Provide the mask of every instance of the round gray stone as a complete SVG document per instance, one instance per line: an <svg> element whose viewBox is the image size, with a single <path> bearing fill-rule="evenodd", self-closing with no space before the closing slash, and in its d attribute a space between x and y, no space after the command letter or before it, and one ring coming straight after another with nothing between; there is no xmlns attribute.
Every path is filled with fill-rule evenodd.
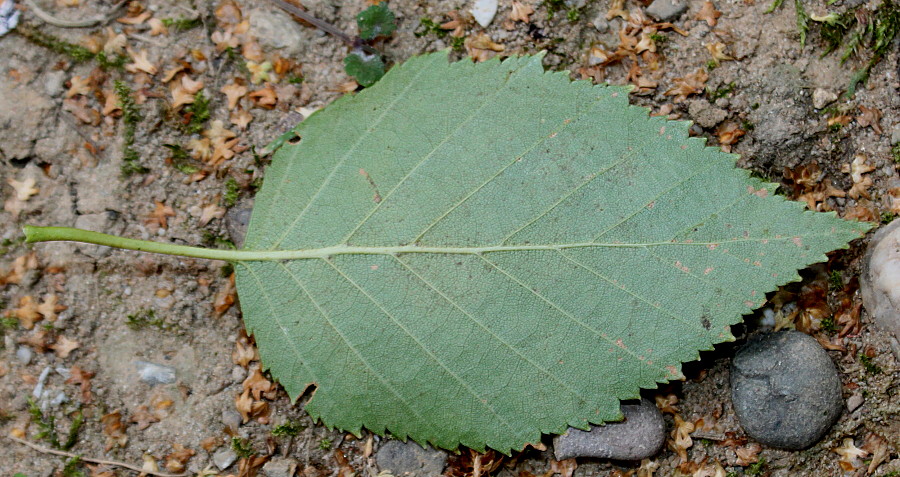
<svg viewBox="0 0 900 477"><path fill-rule="evenodd" d="M776 333L757 335L738 351L732 363L731 381L733 406L740 423L749 436L766 446L791 450L804 449L818 442L840 416L843 406L840 381L835 366L828 355L814 338L798 331L785 331Z"/></svg>
<svg viewBox="0 0 900 477"><path fill-rule="evenodd" d="M404 442L397 440L390 440L380 447L376 454L376 461L380 471L389 471L397 477L428 477L440 475L447 463L447 453L431 448L424 448L411 440Z"/></svg>
<svg viewBox="0 0 900 477"><path fill-rule="evenodd" d="M650 16L659 21L668 22L676 20L680 16L688 9L688 5L686 1L682 0L654 0L646 9L646 13Z"/></svg>
<svg viewBox="0 0 900 477"><path fill-rule="evenodd" d="M870 315L874 317L876 325L887 332L887 336L895 355L900 359L900 289L897 285L900 281L900 220L895 220L878 231L869 243L860 279L860 288L863 304Z"/></svg>
<svg viewBox="0 0 900 477"><path fill-rule="evenodd" d="M659 452L665 441L665 422L657 407L649 400L641 400L640 404L625 404L620 407L625 420L593 427L588 431L571 428L565 433L554 438L554 453L557 460L563 460L575 457L591 457L618 460L639 460L653 456Z"/></svg>

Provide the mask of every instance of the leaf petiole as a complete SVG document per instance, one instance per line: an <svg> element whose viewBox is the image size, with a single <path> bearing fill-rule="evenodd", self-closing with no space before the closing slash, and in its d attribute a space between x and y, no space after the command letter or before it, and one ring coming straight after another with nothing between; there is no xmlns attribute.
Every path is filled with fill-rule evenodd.
<svg viewBox="0 0 900 477"><path fill-rule="evenodd" d="M87 230L67 227L49 227L31 226L25 225L24 231L27 243L58 241L72 241L138 251L180 256L207 259L231 261L241 260L244 253L238 250L227 250L211 249L126 238Z"/></svg>

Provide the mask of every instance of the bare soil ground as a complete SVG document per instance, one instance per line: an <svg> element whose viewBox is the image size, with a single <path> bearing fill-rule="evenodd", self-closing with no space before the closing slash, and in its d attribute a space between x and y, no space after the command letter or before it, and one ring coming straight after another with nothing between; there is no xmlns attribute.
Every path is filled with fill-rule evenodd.
<svg viewBox="0 0 900 477"><path fill-rule="evenodd" d="M349 47L318 30L294 21L266 0L205 1L143 0L116 10L110 2L95 0L34 0L41 9L61 20L80 20L111 12L101 23L83 29L48 25L24 2L20 29L0 38L0 171L4 208L0 213L0 305L4 320L0 367L0 432L52 446L34 435L47 429L29 409L37 387L44 388L36 413L51 418L63 447L73 421L84 420L68 452L173 472L249 475L268 460L295 458L300 476L378 475L374 456L383 440L366 432L359 438L317 425L259 370L223 263L145 255L67 243L23 245L21 225L72 225L110 233L216 247L227 244L226 211L246 207L270 158L260 151L305 114L356 88L342 68ZM633 101L657 113L695 121L693 133L742 156L737 164L782 185L783 194L853 220L888 222L900 211L896 142L900 142L900 83L896 40L853 97L843 96L854 75L873 54L863 46L842 65L839 51L826 56L820 23L814 22L802 47L793 1L768 14L762 1L689 1L687 11L669 23L650 20L641 1L521 1L535 12L511 20L512 2L503 0L492 24L484 29L472 20L467 1L390 0L399 30L378 44L392 64L417 54L452 47L457 60L467 53L480 58L547 51L546 67L572 71L572 77L634 85ZM757 447L743 435L729 403L728 366L736 345L722 346L688 367L688 380L647 394L658 397L671 431L695 427L688 440L674 432L668 449L642 464L586 460L557 464L549 451L530 450L511 457L483 455L481 475L524 476L534 475L617 476L654 475L899 475L900 375L887 340L860 307L857 276L866 241L860 240L770 299L777 326L798 328L818 338L839 368L846 399L855 405L818 445L797 453ZM4 439L0 452L1 475L135 475L125 469L74 463L64 472L68 461ZM301 2L316 16L353 35L356 15L369 5L362 0ZM878 1L839 0L833 5L803 1L808 14L878 9ZM138 375L135 360L174 367L175 381L152 385ZM451 457L445 475L473 475L475 455L465 449ZM235 438L247 452L225 472L216 470L211 456L231 448ZM850 460L846 438L869 453ZM423 17L439 25L456 20L446 31L422 25ZM748 319L752 331L762 314Z"/></svg>

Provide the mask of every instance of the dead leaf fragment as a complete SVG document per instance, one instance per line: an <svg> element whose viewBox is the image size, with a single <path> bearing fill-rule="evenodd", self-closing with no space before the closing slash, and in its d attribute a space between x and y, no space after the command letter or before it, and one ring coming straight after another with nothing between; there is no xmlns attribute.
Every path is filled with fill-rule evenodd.
<svg viewBox="0 0 900 477"><path fill-rule="evenodd" d="M215 204L211 203L202 208L201 215L199 221L199 225L202 227L206 226L211 220L216 219L220 219L225 215L226 209Z"/></svg>
<svg viewBox="0 0 900 477"><path fill-rule="evenodd" d="M675 85L664 93L667 96L675 96L673 102L678 103L683 101L689 96L701 93L705 88L705 84L709 77L705 70L701 68L694 73L680 78L675 78Z"/></svg>
<svg viewBox="0 0 900 477"><path fill-rule="evenodd" d="M235 349L232 354L232 358L234 363L246 369L252 361L258 361L259 359L258 351L254 345L250 341L248 337L244 336L235 342Z"/></svg>
<svg viewBox="0 0 900 477"><path fill-rule="evenodd" d="M252 122L254 118L251 113L241 108L239 108L230 114L229 119L232 125L236 126L240 130L245 131L250 122Z"/></svg>
<svg viewBox="0 0 900 477"><path fill-rule="evenodd" d="M54 350L57 356L64 359L68 357L70 353L76 349L80 348L80 343L74 340L71 340L61 335L54 344L49 346L50 349Z"/></svg>
<svg viewBox="0 0 900 477"><path fill-rule="evenodd" d="M220 89L220 92L226 95L229 110L233 110L237 105L241 98L247 94L249 90L244 86L234 82L227 84Z"/></svg>
<svg viewBox="0 0 900 477"><path fill-rule="evenodd" d="M840 467L845 471L850 472L855 470L863 465L860 459L869 455L868 451L855 447L853 438L845 438L841 446L840 446L831 450L840 456L839 463Z"/></svg>
<svg viewBox="0 0 900 477"><path fill-rule="evenodd" d="M38 311L38 306L31 295L27 295L20 298L18 303L18 307L12 310L12 315L18 319L21 327L27 330L34 329L34 323L43 319L41 315Z"/></svg>
<svg viewBox="0 0 900 477"><path fill-rule="evenodd" d="M106 452L115 447L124 447L128 440L126 432L126 425L122 419L122 415L120 410L115 410L103 416L100 420L103 426L103 432L107 439L106 444Z"/></svg>
<svg viewBox="0 0 900 477"><path fill-rule="evenodd" d="M216 316L221 316L231 308L236 300L235 275L233 272L229 278L224 287L217 292L214 301L214 309Z"/></svg>
<svg viewBox="0 0 900 477"><path fill-rule="evenodd" d="M156 201L154 211L149 214L147 219L144 221L146 225L154 224L163 229L168 229L167 219L176 215L174 210L169 206L164 205L162 202Z"/></svg>
<svg viewBox="0 0 900 477"><path fill-rule="evenodd" d="M57 295L53 294L45 295L45 296L41 304L37 306L37 311L46 319L51 322L55 322L59 312L64 311L67 307L59 304Z"/></svg>
<svg viewBox="0 0 900 477"><path fill-rule="evenodd" d="M187 461L197 453L193 449L187 448L180 444L176 443L172 444L173 452L164 457L166 469L171 472L183 472L186 468Z"/></svg>
<svg viewBox="0 0 900 477"><path fill-rule="evenodd" d="M735 59L727 54L725 52L726 45L721 42L706 44L705 46L712 57L714 63L718 66L721 61L730 61Z"/></svg>
<svg viewBox="0 0 900 477"><path fill-rule="evenodd" d="M165 25L160 19L156 18L151 18L148 22L151 28L149 34L152 36L164 35L168 35L168 29Z"/></svg>
<svg viewBox="0 0 900 477"><path fill-rule="evenodd" d="M136 424L136 429L140 431L146 429L152 424L160 421L160 419L150 411L147 405L140 405L130 417L128 421Z"/></svg>
<svg viewBox="0 0 900 477"><path fill-rule="evenodd" d="M0 286L4 286L7 284L20 284L23 277L29 270L33 270L38 267L38 263L36 253L33 251L20 256L13 261L13 265L11 269L0 272Z"/></svg>
<svg viewBox="0 0 900 477"><path fill-rule="evenodd" d="M266 109L274 109L277 103L277 94L270 83L266 83L265 87L249 93L248 98L252 101L254 106Z"/></svg>
<svg viewBox="0 0 900 477"><path fill-rule="evenodd" d="M525 23L530 23L530 15L534 14L534 9L530 6L518 1L513 1L512 4L511 11L508 18L512 21L519 21Z"/></svg>
<svg viewBox="0 0 900 477"><path fill-rule="evenodd" d="M260 400L264 398L271 400L275 398L276 392L276 386L264 376L260 370L259 366L254 366L251 370L248 377L244 381L242 385L245 391L249 391L255 400Z"/></svg>
<svg viewBox="0 0 900 477"><path fill-rule="evenodd" d="M477 35L469 37L465 40L464 45L469 56L476 62L483 62L495 56L497 52L501 52L505 50L505 46L492 41L490 37L485 33L480 33Z"/></svg>
<svg viewBox="0 0 900 477"><path fill-rule="evenodd" d="M856 116L856 120L859 125L863 127L871 127L877 134L881 135L883 131L880 125L880 122L882 115L881 111L875 108L870 108L860 104L859 109L862 114Z"/></svg>
<svg viewBox="0 0 900 477"><path fill-rule="evenodd" d="M147 58L147 51L142 49L140 52L136 52L128 48L127 51L133 62L125 66L126 70L131 73L144 72L152 76L156 74L158 70L156 66Z"/></svg>
<svg viewBox="0 0 900 477"><path fill-rule="evenodd" d="M706 22L708 26L713 27L717 25L718 18L723 14L721 12L716 10L714 4L710 1L705 1L701 9L695 17L696 20L700 20Z"/></svg>
<svg viewBox="0 0 900 477"><path fill-rule="evenodd" d="M64 98L70 98L77 95L89 95L91 91L91 82L89 77L76 76L71 77L69 89L65 92Z"/></svg>
<svg viewBox="0 0 900 477"><path fill-rule="evenodd" d="M90 403L92 400L92 396L91 389L92 385L91 378L94 377L94 373L85 371L76 365L71 367L70 372L70 377L64 382L67 384L79 384L81 394L80 398L83 403Z"/></svg>

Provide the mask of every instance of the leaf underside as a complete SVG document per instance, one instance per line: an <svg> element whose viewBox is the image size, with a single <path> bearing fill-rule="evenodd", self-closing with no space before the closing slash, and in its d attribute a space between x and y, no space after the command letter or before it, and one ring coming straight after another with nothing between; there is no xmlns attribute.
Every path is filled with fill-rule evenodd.
<svg viewBox="0 0 900 477"><path fill-rule="evenodd" d="M620 419L619 400L637 398L639 391L681 377L680 366L719 342L733 340L728 327L765 301L764 294L798 277L796 270L825 258L823 254L859 237L869 227L811 211L773 194L775 186L753 179L726 154L686 135L689 123L649 117L645 109L629 105L627 88L570 81L567 73L544 73L540 54L478 64L466 61L449 64L445 52L416 57L395 67L374 87L339 100L295 128L302 141L277 152L256 202L244 248L255 250L313 250L307 259L237 262L237 285L247 329L256 336L262 360L294 399L314 384L316 391L305 410L325 423L357 434L362 428L455 450L460 444L476 449L516 450L548 433ZM346 244L347 252L315 255L315 249L339 250Z"/></svg>

